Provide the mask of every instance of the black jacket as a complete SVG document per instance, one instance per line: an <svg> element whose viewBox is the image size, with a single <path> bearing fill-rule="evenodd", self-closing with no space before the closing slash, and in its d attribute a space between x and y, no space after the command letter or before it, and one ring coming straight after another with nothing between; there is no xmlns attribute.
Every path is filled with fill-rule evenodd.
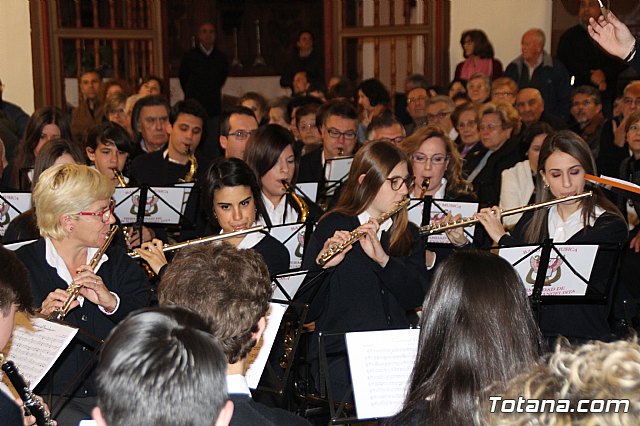
<svg viewBox="0 0 640 426"><path fill-rule="evenodd" d="M286 425L299 426L310 425L310 423L303 418L294 414L281 409L268 407L254 401L250 396L242 394L229 394L229 399L233 402L234 406L233 415L230 424L232 426L256 426L254 425L275 426Z"/></svg>
<svg viewBox="0 0 640 426"><path fill-rule="evenodd" d="M215 48L210 55L206 55L198 45L184 55L180 67L179 78L181 86L185 95L185 99L192 98L197 100L205 109L209 116L218 116L221 112L221 89L225 82L228 75L228 61L225 55Z"/></svg>

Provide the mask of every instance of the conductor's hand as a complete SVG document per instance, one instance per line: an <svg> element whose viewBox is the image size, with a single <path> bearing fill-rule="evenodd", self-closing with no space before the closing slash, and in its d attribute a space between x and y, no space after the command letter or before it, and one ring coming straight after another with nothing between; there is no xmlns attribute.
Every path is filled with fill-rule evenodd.
<svg viewBox="0 0 640 426"><path fill-rule="evenodd" d="M166 259L165 255L162 249L164 244L161 240L157 239L153 239L152 241L144 243L142 245L137 251L141 258L146 261L155 273L158 274L161 268L168 263Z"/></svg>
<svg viewBox="0 0 640 426"><path fill-rule="evenodd" d="M96 275L88 265L84 265L79 268L78 273L74 279L75 283L81 286L79 292L83 296L88 300L95 304L100 306L106 310L111 311L115 309L117 304L117 299L108 289L100 276Z"/></svg>
<svg viewBox="0 0 640 426"><path fill-rule="evenodd" d="M316 262L319 266L320 260L322 254L333 248L335 248L346 241L350 238L350 232L346 231L336 231L332 237L328 238L325 242L321 251L316 258ZM342 252L336 255L330 260L322 266L324 269L336 266L341 263L347 253L351 250L352 246L346 247Z"/></svg>
<svg viewBox="0 0 640 426"><path fill-rule="evenodd" d="M607 52L621 59L625 59L630 53L634 47L636 42L635 38L627 26L618 19L611 11L606 11L606 16L600 15L597 20L593 18L589 18L588 31L591 37Z"/></svg>
<svg viewBox="0 0 640 426"><path fill-rule="evenodd" d="M71 293L59 288L54 291L49 293L43 302L41 307L40 312L43 316L47 316L57 309L61 309ZM79 306L79 302L75 299L70 306L70 311L78 306Z"/></svg>
<svg viewBox="0 0 640 426"><path fill-rule="evenodd" d="M359 240L363 250L368 256L382 267L385 267L389 260L389 255L384 250L377 235L379 225L375 219L371 219L366 223L357 228L358 231L364 232L364 234Z"/></svg>
<svg viewBox="0 0 640 426"><path fill-rule="evenodd" d="M489 208L484 208L480 210L480 212L476 213L476 216L484 227L486 231L495 243L498 243L501 238L506 234L504 227L501 221L501 212L500 208L496 206L493 206Z"/></svg>

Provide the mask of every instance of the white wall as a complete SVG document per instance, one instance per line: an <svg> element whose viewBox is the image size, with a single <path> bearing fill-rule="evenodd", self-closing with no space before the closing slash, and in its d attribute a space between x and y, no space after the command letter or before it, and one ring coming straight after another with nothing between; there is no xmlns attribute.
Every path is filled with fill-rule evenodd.
<svg viewBox="0 0 640 426"><path fill-rule="evenodd" d="M522 34L528 29L534 27L541 28L547 36L547 42L545 48L549 53L550 48L552 5L552 0L451 0L451 17L450 66L452 79L457 64L463 60L462 49L459 42L462 32L469 29L481 29L486 33L494 48L496 58L500 60L505 68L520 52L520 42Z"/></svg>
<svg viewBox="0 0 640 426"><path fill-rule="evenodd" d="M0 9L0 77L6 86L3 92L3 99L21 106L30 115L34 109L34 98L30 28L29 2L25 0L1 0Z"/></svg>

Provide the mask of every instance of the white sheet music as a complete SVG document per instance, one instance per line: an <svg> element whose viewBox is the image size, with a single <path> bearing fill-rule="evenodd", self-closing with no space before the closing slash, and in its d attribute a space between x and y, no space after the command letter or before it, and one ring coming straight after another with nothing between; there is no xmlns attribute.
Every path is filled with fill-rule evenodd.
<svg viewBox="0 0 640 426"><path fill-rule="evenodd" d="M419 329L403 329L401 330L389 330L346 333L345 336L354 391L357 419L379 418L392 416L398 413L402 406L417 353Z"/></svg>
<svg viewBox="0 0 640 426"><path fill-rule="evenodd" d="M454 216L459 214L463 217L472 217L478 210L478 203L472 202L466 202L439 200L432 200L439 205L442 209ZM410 205L408 211L408 220L414 224L419 227L422 221L423 206L422 199L411 199ZM446 213L444 213L434 204L432 204L430 214L430 223L442 220L446 218ZM445 234L440 234L430 235L428 238L428 243L451 244ZM475 230L475 226L471 226L466 228L470 235L474 235Z"/></svg>
<svg viewBox="0 0 640 426"><path fill-rule="evenodd" d="M272 283L273 291L272 299L281 300L290 300L294 297L306 276L306 271L298 271L290 274L282 274L275 277L289 297L287 297L279 287L274 282Z"/></svg>
<svg viewBox="0 0 640 426"><path fill-rule="evenodd" d="M293 223L273 226L269 230L270 235L285 245L289 253L290 259L289 269L297 269L301 267L302 263L304 243L305 225L301 223Z"/></svg>
<svg viewBox="0 0 640 426"><path fill-rule="evenodd" d="M318 182L308 182L304 183L296 183L296 193L303 196L303 192L311 200L314 202L317 202Z"/></svg>
<svg viewBox="0 0 640 426"><path fill-rule="evenodd" d="M552 250L542 293L543 296L584 296L588 286L565 265L563 260L556 252ZM537 275L538 265L541 249L534 247L512 247L500 249L498 254L513 265L517 261L537 248L537 253L533 253L527 258L514 267L520 276L527 292L528 297L532 294ZM598 245L556 245L556 248L579 274L586 279L589 280L598 249Z"/></svg>
<svg viewBox="0 0 640 426"><path fill-rule="evenodd" d="M12 337L5 349L5 353L8 360L12 360L18 368L21 374L32 390L39 383L74 337L78 330L75 328L45 320L44 318L30 317L26 313L18 312Z"/></svg>
<svg viewBox="0 0 640 426"><path fill-rule="evenodd" d="M261 340L256 345L249 354L246 361L247 368L245 375L249 389L256 389L265 367L283 317L288 305L282 304L271 303L267 316L267 324Z"/></svg>
<svg viewBox="0 0 640 426"><path fill-rule="evenodd" d="M348 175L351 165L353 161L353 157L339 157L332 159L327 159L325 165L325 176L327 177L327 181L332 182L340 181Z"/></svg>
<svg viewBox="0 0 640 426"><path fill-rule="evenodd" d="M5 244L7 245L3 246L9 250L14 251L25 245L26 245L34 242L38 240L33 239L35 240L31 240L23 241L19 242L10 244Z"/></svg>

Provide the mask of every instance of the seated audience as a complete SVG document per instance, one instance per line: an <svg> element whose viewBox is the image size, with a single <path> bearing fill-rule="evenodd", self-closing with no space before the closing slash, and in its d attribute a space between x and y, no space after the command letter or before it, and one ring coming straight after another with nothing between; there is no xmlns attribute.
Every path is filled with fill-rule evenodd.
<svg viewBox="0 0 640 426"><path fill-rule="evenodd" d="M172 426L227 426L234 411L233 403L228 400L225 379L226 364L224 353L218 340L210 333L208 324L197 314L189 310L177 307L165 307L135 312L113 329L102 348L97 369L97 379L98 400L91 414L98 426L155 426L159 425Z"/></svg>
<svg viewBox="0 0 640 426"><path fill-rule="evenodd" d="M541 343L540 335L531 311L524 287L517 273L507 261L491 253L468 250L453 253L436 268L430 290L423 302L417 356L402 411L389 421L387 425L474 425L473 416L478 397L484 388L495 382L504 383L522 370L535 364L540 353Z"/></svg>
<svg viewBox="0 0 640 426"><path fill-rule="evenodd" d="M457 65L455 71L455 78L460 78L466 80L475 74L479 73L493 79L500 77L503 70L501 61L494 59L494 50L492 45L483 31L478 29L463 31L460 41L462 47L465 60Z"/></svg>
<svg viewBox="0 0 640 426"><path fill-rule="evenodd" d="M384 140L395 144L399 144L405 139L405 129L397 119L389 112L388 112L372 120L370 124L367 126L366 133L366 143L379 140Z"/></svg>
<svg viewBox="0 0 640 426"><path fill-rule="evenodd" d="M556 130L561 130L566 128L566 123L548 112L545 108L545 103L538 89L532 88L523 88L517 93L515 106L519 113L521 121L526 128L537 122L542 121L547 123Z"/></svg>
<svg viewBox="0 0 640 426"><path fill-rule="evenodd" d="M475 73L477 74L472 75L467 82L467 93L469 98L472 102L478 106L490 100L491 92L490 94L491 86L491 82L490 78L480 73Z"/></svg>
<svg viewBox="0 0 640 426"><path fill-rule="evenodd" d="M458 134L453 125L451 118L451 114L455 107L454 102L448 96L440 95L436 95L427 100L426 108L427 112L427 124L433 126L438 126L446 133L449 138L453 140L457 139Z"/></svg>
<svg viewBox="0 0 640 426"><path fill-rule="evenodd" d="M264 96L256 92L248 92L241 96L238 102L239 105L246 107L252 110L260 126L266 124L268 120L268 103Z"/></svg>
<svg viewBox="0 0 640 426"><path fill-rule="evenodd" d="M99 94L102 82L102 76L99 70L93 69L82 72L78 80L78 84L80 92L80 98L78 106L72 111L71 120L71 132L73 141L80 145L82 144L86 131L100 123L103 118L101 99L99 98Z"/></svg>
<svg viewBox="0 0 640 426"><path fill-rule="evenodd" d="M604 128L611 128L611 122L604 117L602 110L602 105L600 93L595 87L587 85L576 87L572 94L572 99L571 114L575 123L570 129L582 137L588 143L595 158L599 157L601 135Z"/></svg>
<svg viewBox="0 0 640 426"><path fill-rule="evenodd" d="M496 103L501 102L505 102L515 106L516 96L518 92L518 87L515 81L508 77L501 77L492 81L491 88L491 102Z"/></svg>

